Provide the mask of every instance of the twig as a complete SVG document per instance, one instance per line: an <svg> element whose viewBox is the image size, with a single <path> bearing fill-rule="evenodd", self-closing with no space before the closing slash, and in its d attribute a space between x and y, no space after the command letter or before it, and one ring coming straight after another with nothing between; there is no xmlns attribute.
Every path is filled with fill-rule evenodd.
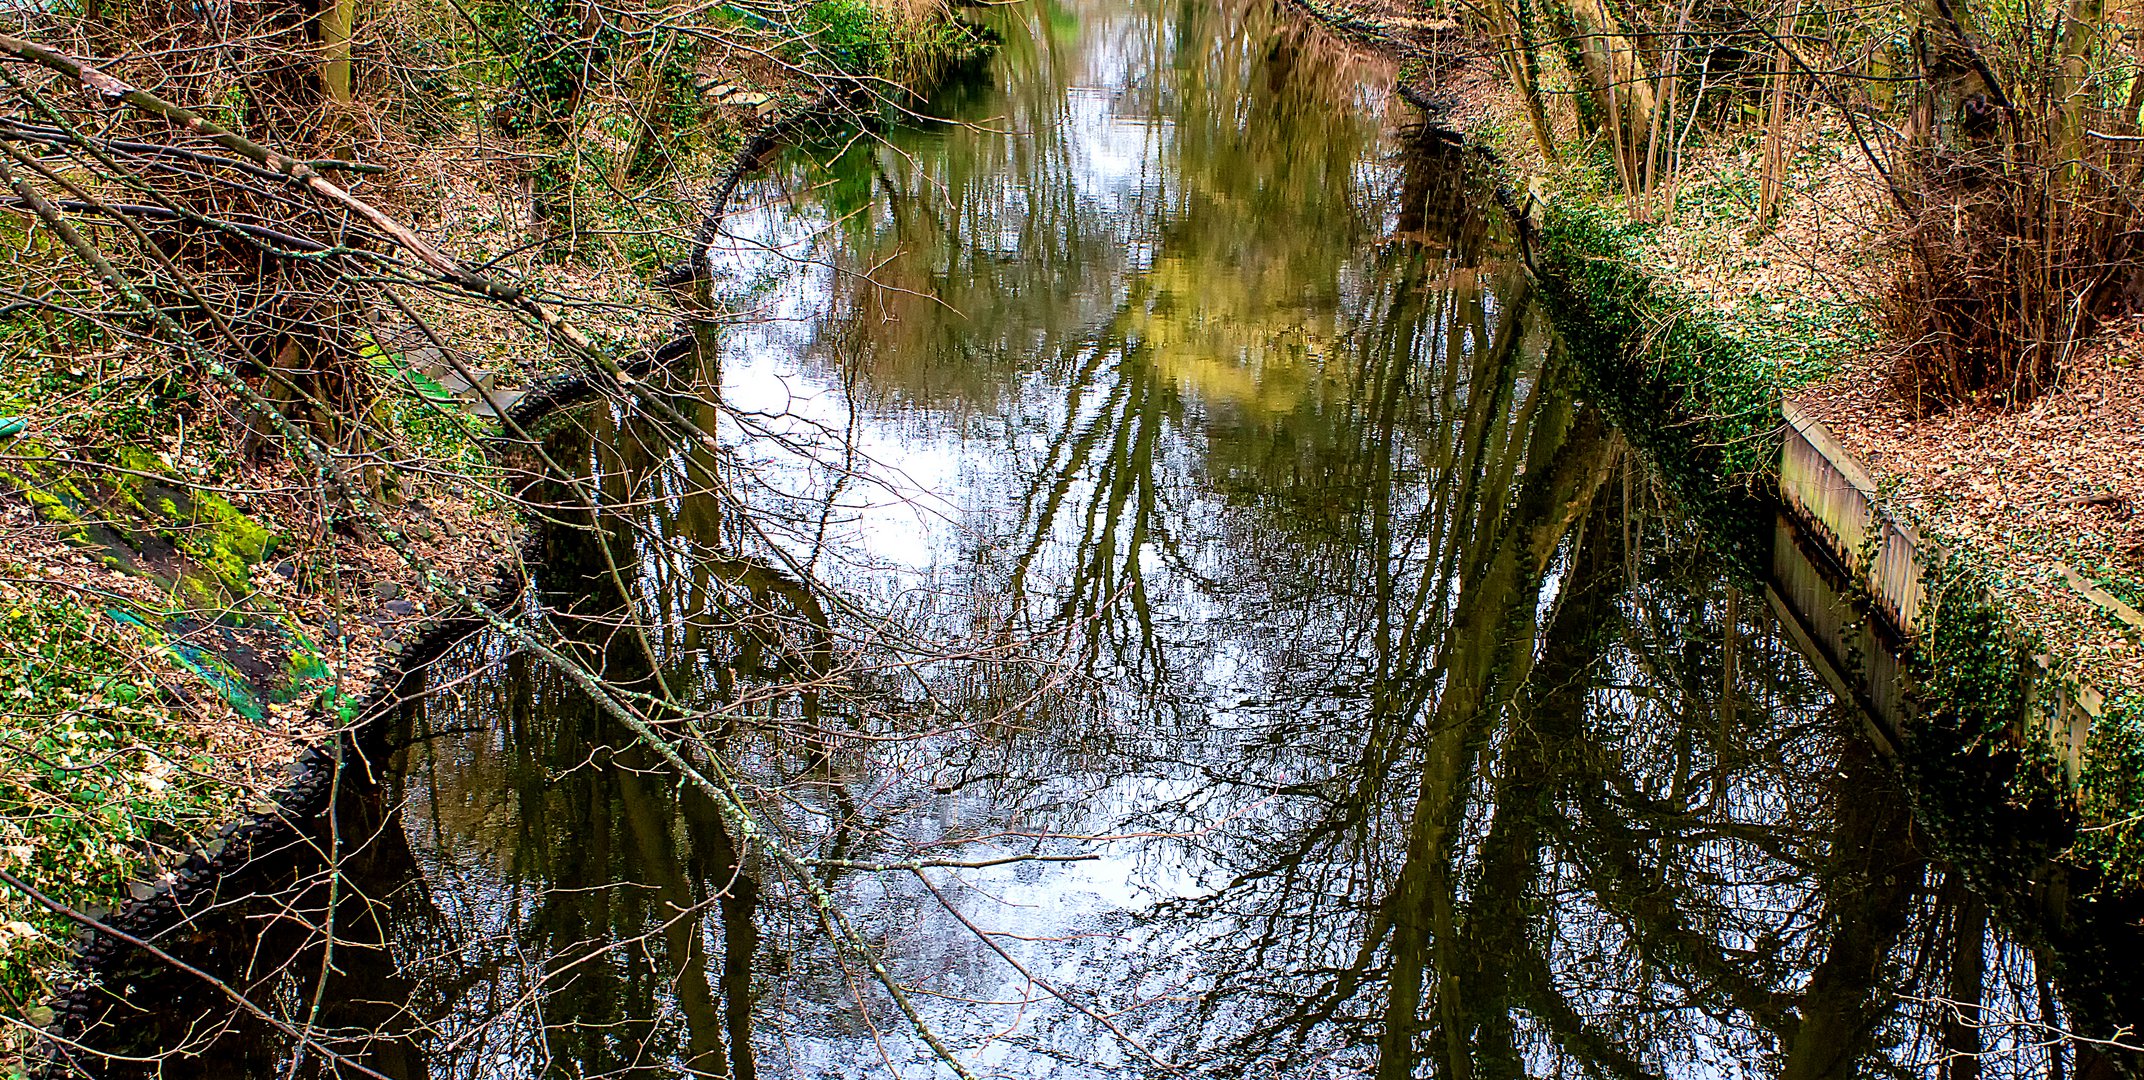
<svg viewBox="0 0 2144 1080"><path fill-rule="evenodd" d="M316 1050L339 1066L346 1066L364 1075L384 1080L393 1079L327 1047L309 1034L269 1013L223 980L171 954L153 943L111 926L50 897L8 871L0 870L0 882L23 893L41 906L70 921L98 933L140 948L161 961L206 983L253 1016Z"/></svg>

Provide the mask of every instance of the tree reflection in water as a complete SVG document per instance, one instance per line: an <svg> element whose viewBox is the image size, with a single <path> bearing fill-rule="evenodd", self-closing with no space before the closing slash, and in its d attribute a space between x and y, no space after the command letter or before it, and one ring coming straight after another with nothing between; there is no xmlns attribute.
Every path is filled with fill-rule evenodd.
<svg viewBox="0 0 2144 1080"><path fill-rule="evenodd" d="M731 442L719 457L616 413L584 412L551 434L553 456L582 460L620 514L606 534L671 685L707 710L697 720L747 798L802 852L942 1035L982 1074L1320 1076L2091 1075L2106 1059L2044 1046L2024 1023L2061 1020L2041 967L1926 850L1891 770L1789 644L1747 572L1724 562L1574 384L1575 376L1461 153L1423 131L1399 131L1387 73L1260 1L1034 2L995 11L1007 42L989 80L948 88L934 107L964 121L788 154L761 180L718 256L756 320L724 331L720 354L676 385ZM717 811L544 669L478 636L443 657L398 730L381 785L350 789L338 966L322 1021L351 1054L390 1075L929 1075L935 1067L883 993L825 940L799 894L731 836ZM623 601L589 533L548 533L540 608L630 687L658 685L615 613ZM245 918L198 943L293 1010L305 999L306 933L253 947ZM241 1030L210 1063L260 1073L286 1051ZM166 1046L214 1002L188 999L129 1036ZM1024 855L1090 860L886 871L872 865ZM310 877L276 903L318 926L327 892ZM720 500L693 477L736 478Z"/></svg>

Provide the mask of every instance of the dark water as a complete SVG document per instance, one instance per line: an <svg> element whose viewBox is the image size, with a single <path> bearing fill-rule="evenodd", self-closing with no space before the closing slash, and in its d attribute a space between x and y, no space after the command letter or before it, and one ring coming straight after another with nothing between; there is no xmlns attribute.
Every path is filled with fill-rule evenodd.
<svg viewBox="0 0 2144 1080"><path fill-rule="evenodd" d="M555 529L539 582L545 615L618 678L690 699L747 803L799 855L967 1069L992 1076L2010 1076L2094 1065L2044 1045L2055 989L1923 842L1891 770L1785 637L1757 580L1722 561L1600 412L1585 400L1481 183L1388 92L1393 76L1270 6L1234 0L1025 1L986 12L1006 43L985 76L955 82L927 111L948 119L786 152L743 197L718 256L726 298L753 317L726 331L692 408L729 442L714 456L601 407L552 433L552 451L583 463L629 522L610 536L662 664L657 684L588 533ZM389 1076L947 1076L893 1001L811 912L805 887L733 837L720 812L554 675L481 635L450 651L397 729L379 789L343 800L333 970L320 981L324 884L245 909L217 968L341 1052ZM193 991L136 1029L202 1054L185 1067L219 1075L282 1075L292 1042ZM870 870L915 860L998 865Z"/></svg>

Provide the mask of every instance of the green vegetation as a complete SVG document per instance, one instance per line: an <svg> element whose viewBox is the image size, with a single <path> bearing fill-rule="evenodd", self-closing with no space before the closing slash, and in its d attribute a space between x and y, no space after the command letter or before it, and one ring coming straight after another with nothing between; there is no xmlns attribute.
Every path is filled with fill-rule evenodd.
<svg viewBox="0 0 2144 1080"><path fill-rule="evenodd" d="M1941 546L1927 576L1922 635L1906 656L1922 705L1900 754L1929 842L2017 924L2034 947L2053 950L2064 981L2064 996L2083 1029L2115 1029L2144 996L2144 974L2123 947L2144 904L2144 848L2139 847L2144 712L2135 693L2108 703L2095 723L2081 788L2075 791L2046 732L2062 738L2068 720L2056 711L2057 696L2038 660L2043 648L1995 599L1994 571L1962 545Z"/></svg>
<svg viewBox="0 0 2144 1080"><path fill-rule="evenodd" d="M801 53L821 58L849 76L912 86L925 84L946 68L969 60L986 51L988 44L969 24L936 15L928 4L898 8L865 0L818 0L804 8L797 24L806 41Z"/></svg>
<svg viewBox="0 0 2144 1080"><path fill-rule="evenodd" d="M15 583L0 584L0 694L11 720L0 728L0 863L64 903L92 911L111 909L129 897L128 887L155 864L168 863L191 840L231 816L241 791L213 774L217 748L190 717L221 703L180 689L190 681L128 629L101 614L95 597L24 580L44 576L42 567L0 565L0 573ZM0 988L17 1008L49 998L72 926L11 890L0 890Z"/></svg>
<svg viewBox="0 0 2144 1080"><path fill-rule="evenodd" d="M866 0L819 0L804 9L799 25L814 49L831 59L840 70L863 73L875 71L884 60L888 46L889 28Z"/></svg>
<svg viewBox="0 0 2144 1080"><path fill-rule="evenodd" d="M1670 464L1663 470L1710 537L1754 572L1769 541L1765 511L1744 490L1762 483L1776 471L1782 373L1817 368L1830 357L1807 349L1799 362L1770 348L1768 339L1747 337L1682 294L1675 285L1647 272L1631 250L1644 228L1602 207L1560 199L1536 206L1539 226L1533 230L1534 258L1561 337L1578 358L1588 386L1651 460Z"/></svg>
<svg viewBox="0 0 2144 1080"><path fill-rule="evenodd" d="M2144 692L2128 692L2105 702L2088 745L2081 814L2093 824L2077 839L2081 855L2106 872L2110 888L2144 891Z"/></svg>

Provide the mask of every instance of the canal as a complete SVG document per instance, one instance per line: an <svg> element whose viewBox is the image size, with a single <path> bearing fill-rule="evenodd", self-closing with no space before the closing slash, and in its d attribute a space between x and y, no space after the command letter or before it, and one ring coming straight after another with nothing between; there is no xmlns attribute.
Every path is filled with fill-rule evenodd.
<svg viewBox="0 0 2144 1080"><path fill-rule="evenodd" d="M203 1075L910 1077L949 1075L921 1028L977 1077L2043 1076L2107 1066L2043 1038L2064 1021L2058 985L1917 831L1907 796L1850 702L1837 701L1768 607L1760 568L1732 562L1586 396L1481 176L1392 92L1396 72L1263 0L1019 0L977 14L1003 39L994 57L879 134L833 131L781 151L740 190L712 256L717 299L742 315L667 389L723 443L719 452L604 402L547 421L549 453L583 468L614 512L615 574L589 531L549 528L524 614L557 628L621 686L691 703L689 730L753 814L814 876L800 883L558 674L479 632L433 662L336 807L334 876L311 873L231 902L185 953L318 1038L306 1048L186 979L137 992L90 1041L135 1052L180 1049ZM842 913L834 933L811 904L818 890ZM866 967L879 957L905 1006Z"/></svg>

